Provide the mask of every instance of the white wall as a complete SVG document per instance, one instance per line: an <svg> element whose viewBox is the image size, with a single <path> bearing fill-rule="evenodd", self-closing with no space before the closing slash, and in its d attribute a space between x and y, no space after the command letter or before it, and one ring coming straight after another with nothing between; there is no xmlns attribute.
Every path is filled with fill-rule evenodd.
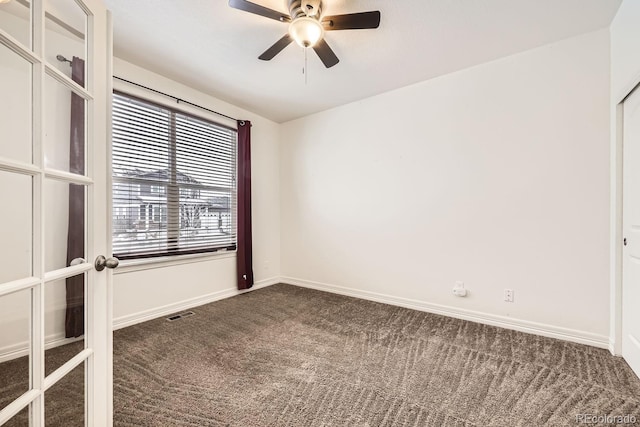
<svg viewBox="0 0 640 427"><path fill-rule="evenodd" d="M280 126L273 122L124 61L115 58L114 75L170 94L229 116L252 121L252 195L253 245L255 288L278 282L280 267L280 216L279 151ZM114 276L114 296L113 309L115 326L120 327L183 309L195 305L237 294L235 274L236 270L235 253L189 258L171 263L161 263L119 267ZM116 80L114 84L117 89L186 110L224 124L235 126L235 123L185 105Z"/></svg>
<svg viewBox="0 0 640 427"><path fill-rule="evenodd" d="M609 30L597 31L283 124L281 159L282 235L282 272L285 282L340 292L603 346L607 343L609 315L608 260L609 192ZM461 280L470 292L466 299L452 296L453 282ZM515 303L502 302L504 288L515 290Z"/></svg>
<svg viewBox="0 0 640 427"><path fill-rule="evenodd" d="M611 269L610 274L611 292L610 301L612 317L610 325L610 349L617 354L621 354L621 305L622 291L621 287L622 259L621 233L622 197L622 109L619 104L622 100L640 81L640 2L633 0L625 0L621 5L610 27L611 49L611 98L610 102L611 132L610 140L611 144L611 230L610 237L612 250L611 255Z"/></svg>

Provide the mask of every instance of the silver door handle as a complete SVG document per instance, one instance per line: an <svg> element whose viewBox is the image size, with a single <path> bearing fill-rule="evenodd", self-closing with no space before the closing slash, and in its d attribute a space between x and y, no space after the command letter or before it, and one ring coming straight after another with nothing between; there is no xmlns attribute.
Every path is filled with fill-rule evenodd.
<svg viewBox="0 0 640 427"><path fill-rule="evenodd" d="M105 266L107 268L113 269L116 268L119 264L119 260L115 257L106 258L102 255L99 255L96 259L94 264L96 271L100 271L104 270Z"/></svg>

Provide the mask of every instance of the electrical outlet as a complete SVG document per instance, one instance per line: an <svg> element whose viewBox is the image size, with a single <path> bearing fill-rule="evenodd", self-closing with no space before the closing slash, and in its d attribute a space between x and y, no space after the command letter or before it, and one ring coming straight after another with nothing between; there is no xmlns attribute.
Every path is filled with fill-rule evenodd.
<svg viewBox="0 0 640 427"><path fill-rule="evenodd" d="M504 292L504 301L513 303L514 301L514 291L511 289L505 289Z"/></svg>
<svg viewBox="0 0 640 427"><path fill-rule="evenodd" d="M455 296L462 297L466 297L467 295L467 291L464 287L464 282L460 281L456 281L453 289L453 293Z"/></svg>

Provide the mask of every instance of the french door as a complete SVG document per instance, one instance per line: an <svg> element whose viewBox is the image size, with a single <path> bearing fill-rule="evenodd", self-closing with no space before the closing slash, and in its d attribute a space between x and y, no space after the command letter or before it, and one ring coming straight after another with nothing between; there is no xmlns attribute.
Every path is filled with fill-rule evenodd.
<svg viewBox="0 0 640 427"><path fill-rule="evenodd" d="M109 250L108 193L108 96L111 76L110 27L106 9L100 0L12 0L0 6L0 236L0 425L12 426L79 425L110 425L112 421L110 270L96 271L94 260Z"/></svg>

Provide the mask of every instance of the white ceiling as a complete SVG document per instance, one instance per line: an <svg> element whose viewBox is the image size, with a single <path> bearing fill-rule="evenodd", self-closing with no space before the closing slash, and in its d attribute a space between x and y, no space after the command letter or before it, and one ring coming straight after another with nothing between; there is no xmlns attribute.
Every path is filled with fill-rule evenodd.
<svg viewBox="0 0 640 427"><path fill-rule="evenodd" d="M271 61L261 61L256 58L287 32L287 25L276 21L230 8L226 0L105 0L114 17L114 50L116 56L277 122L283 122L556 41L606 27L610 24L622 0L324 0L323 13L329 15L375 10L380 10L382 15L380 28L373 30L328 31L325 38L340 59L340 64L326 70L313 51L309 51L308 84L302 73L304 58L303 50L293 43ZM261 5L287 13L287 0L253 0Z"/></svg>

